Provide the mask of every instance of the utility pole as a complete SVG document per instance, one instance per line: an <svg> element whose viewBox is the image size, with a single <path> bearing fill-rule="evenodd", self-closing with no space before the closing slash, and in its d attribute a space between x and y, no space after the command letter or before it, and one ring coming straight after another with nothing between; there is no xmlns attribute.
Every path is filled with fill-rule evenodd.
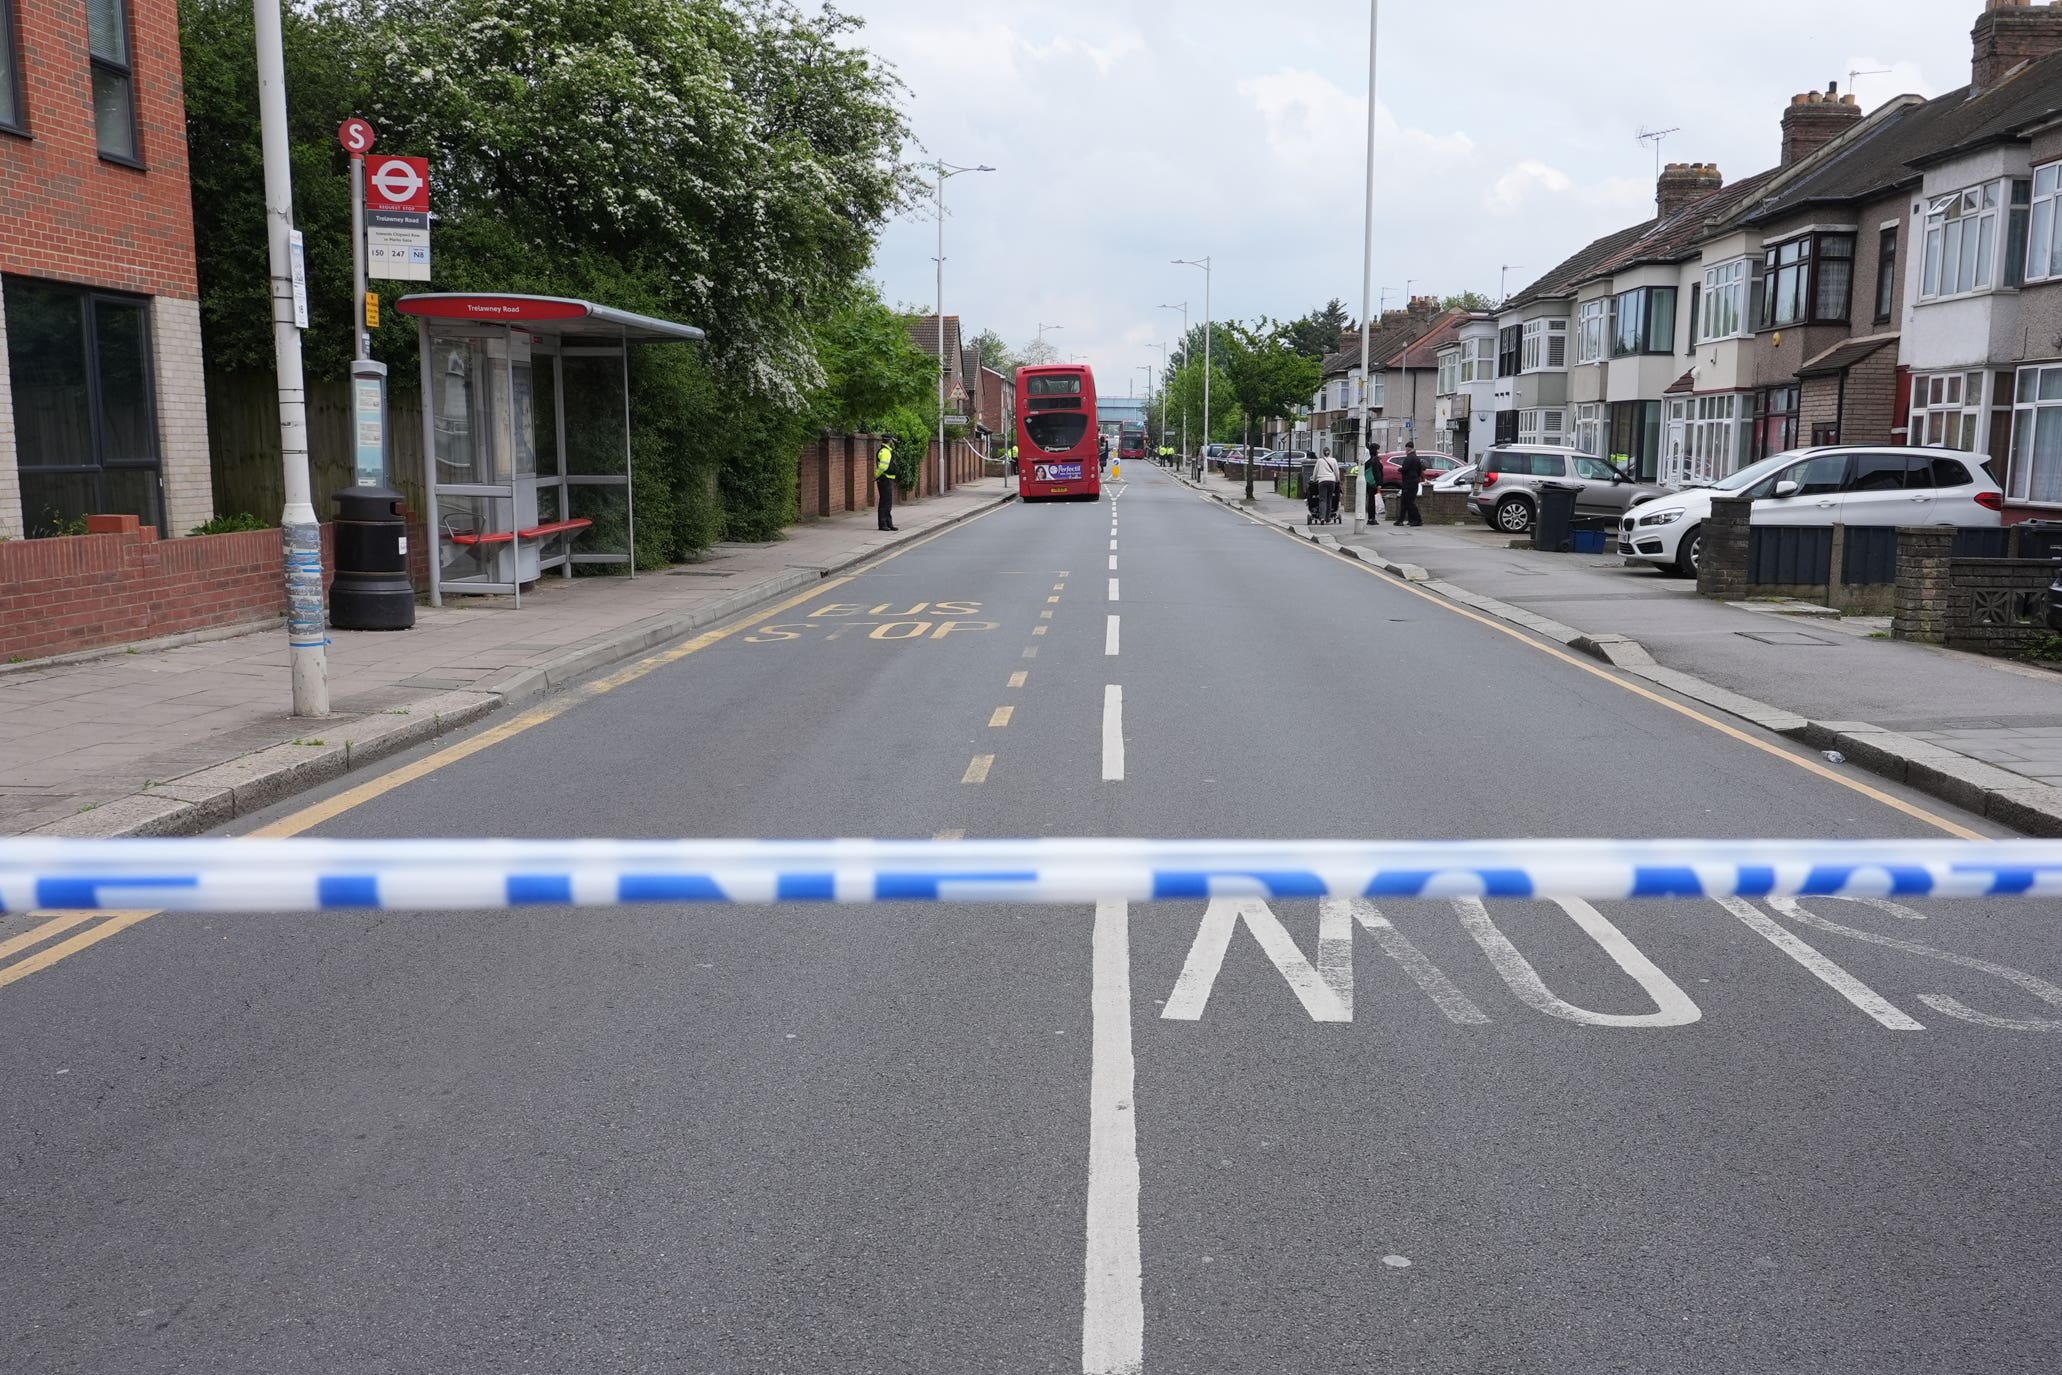
<svg viewBox="0 0 2062 1375"><path fill-rule="evenodd" d="M1369 493L1377 484L1370 485L1368 471L1372 453L1368 441L1368 392L1373 324L1365 311L1373 292L1372 256L1375 197L1374 188L1379 0L1370 0L1370 37L1369 42L1363 261L1363 319L1361 331L1361 371L1356 438L1358 465L1355 518L1355 533L1363 531L1367 520Z"/></svg>
<svg viewBox="0 0 2062 1375"><path fill-rule="evenodd" d="M1173 260L1175 264L1197 266L1204 270L1206 277L1206 303L1203 439L1205 446L1209 444L1212 373L1212 338L1214 331L1211 306L1212 272L1211 258L1207 256L1194 260ZM1196 471L1198 482L1202 479L1207 465L1199 460Z"/></svg>
<svg viewBox="0 0 2062 1375"><path fill-rule="evenodd" d="M943 246L944 194L946 180L952 176L968 172L988 172L996 170L990 166L962 167L954 166L940 159L936 164L937 186L937 205L936 312L939 367L938 390L938 452L937 491L941 496L947 488L949 468L946 449L945 428L945 379L951 367L946 345L942 290L944 254Z"/></svg>
<svg viewBox="0 0 2062 1375"><path fill-rule="evenodd" d="M1178 304L1162 304L1160 308L1181 311L1183 320L1182 341L1186 365L1189 349L1188 306L1186 301ZM1181 459L1184 466L1189 459L1186 428L1188 415L1186 393L1185 395L1181 431ZM1163 426L1164 424L1164 401L1163 403Z"/></svg>
<svg viewBox="0 0 2062 1375"><path fill-rule="evenodd" d="M1524 265L1511 265L1507 264L1500 267L1498 306L1502 305L1504 301L1508 300L1507 279L1509 271L1522 269Z"/></svg>
<svg viewBox="0 0 2062 1375"><path fill-rule="evenodd" d="M312 503L301 334L306 318L306 274L294 228L280 0L254 0L255 46L258 71L266 216L285 501L282 515L293 714L302 717L325 717L330 713L325 648L327 640L319 524Z"/></svg>

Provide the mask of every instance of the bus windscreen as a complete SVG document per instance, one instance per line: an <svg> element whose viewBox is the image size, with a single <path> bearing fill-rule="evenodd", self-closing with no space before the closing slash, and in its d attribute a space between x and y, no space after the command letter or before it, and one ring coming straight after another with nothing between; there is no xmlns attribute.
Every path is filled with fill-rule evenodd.
<svg viewBox="0 0 2062 1375"><path fill-rule="evenodd" d="M1025 417L1023 427L1033 442L1042 450L1049 453L1065 453L1071 451L1080 443L1089 423L1085 415L1076 413L1042 413ZM1032 379L1034 389L1040 379ZM1057 381L1070 379L1052 379Z"/></svg>
<svg viewBox="0 0 2062 1375"><path fill-rule="evenodd" d="M1082 391L1081 378L1076 375L1052 375L1048 376L1034 376L1027 378L1027 395L1031 397L1056 396L1079 396Z"/></svg>

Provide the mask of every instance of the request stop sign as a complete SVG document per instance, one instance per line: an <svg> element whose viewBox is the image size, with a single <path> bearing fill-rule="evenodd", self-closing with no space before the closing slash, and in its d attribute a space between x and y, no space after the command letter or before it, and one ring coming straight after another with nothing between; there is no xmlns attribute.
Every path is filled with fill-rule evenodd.
<svg viewBox="0 0 2062 1375"><path fill-rule="evenodd" d="M368 210L425 213L429 211L429 178L427 158L389 155L377 155L366 158L366 205Z"/></svg>

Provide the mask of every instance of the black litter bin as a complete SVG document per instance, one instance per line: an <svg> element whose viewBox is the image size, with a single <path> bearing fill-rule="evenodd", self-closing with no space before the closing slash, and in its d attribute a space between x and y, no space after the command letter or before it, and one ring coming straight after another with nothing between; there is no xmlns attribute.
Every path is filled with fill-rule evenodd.
<svg viewBox="0 0 2062 1375"><path fill-rule="evenodd" d="M1579 488L1568 484L1545 482L1538 488L1538 504L1532 532L1534 549L1552 552L1571 552L1572 536L1576 498Z"/></svg>
<svg viewBox="0 0 2062 1375"><path fill-rule="evenodd" d="M339 512L334 531L336 574L329 591L329 621L333 628L357 630L399 630L412 628L415 618L415 592L409 580L405 520L400 511L401 494L381 487L352 487L336 494Z"/></svg>

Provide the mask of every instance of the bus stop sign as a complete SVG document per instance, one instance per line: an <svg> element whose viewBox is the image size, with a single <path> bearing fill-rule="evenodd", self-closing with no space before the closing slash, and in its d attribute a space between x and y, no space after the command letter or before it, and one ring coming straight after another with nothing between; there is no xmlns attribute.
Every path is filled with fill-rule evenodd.
<svg viewBox="0 0 2062 1375"><path fill-rule="evenodd" d="M367 158L366 209L376 211L427 214L429 210L429 184L427 158L390 155L376 155Z"/></svg>

